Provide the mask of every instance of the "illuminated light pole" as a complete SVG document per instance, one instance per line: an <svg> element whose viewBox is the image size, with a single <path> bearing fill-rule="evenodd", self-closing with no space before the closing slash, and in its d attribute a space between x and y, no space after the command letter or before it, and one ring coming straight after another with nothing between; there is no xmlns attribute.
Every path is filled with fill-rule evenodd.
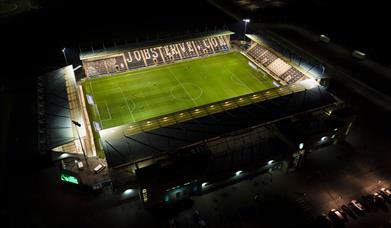
<svg viewBox="0 0 391 228"><path fill-rule="evenodd" d="M251 22L250 21L250 19L244 19L241 21L245 22L244 34L244 38L243 41L245 41L245 37L247 28L247 23Z"/></svg>
<svg viewBox="0 0 391 228"><path fill-rule="evenodd" d="M90 170L89 163L88 163L86 154L82 143L81 138L78 131L78 127L81 127L81 124L76 121L72 120L72 123L76 126L76 130L79 140L79 141L81 145L82 150L85 160L88 170Z"/></svg>
<svg viewBox="0 0 391 228"><path fill-rule="evenodd" d="M65 50L67 49L63 48L62 50L64 57L66 65L68 65L68 61L67 60Z"/></svg>

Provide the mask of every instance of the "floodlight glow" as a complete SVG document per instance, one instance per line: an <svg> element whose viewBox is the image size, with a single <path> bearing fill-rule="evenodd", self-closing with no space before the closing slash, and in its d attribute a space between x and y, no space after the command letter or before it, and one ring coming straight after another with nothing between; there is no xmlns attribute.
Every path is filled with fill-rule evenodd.
<svg viewBox="0 0 391 228"><path fill-rule="evenodd" d="M243 19L244 22L249 23L250 21L250 19Z"/></svg>
<svg viewBox="0 0 391 228"><path fill-rule="evenodd" d="M126 189L123 193L124 197L125 195L129 195L133 193L135 191L132 189Z"/></svg>
<svg viewBox="0 0 391 228"><path fill-rule="evenodd" d="M240 170L236 172L235 175L238 176L242 173L244 172Z"/></svg>
<svg viewBox="0 0 391 228"><path fill-rule="evenodd" d="M93 124L96 131L101 131L102 129L99 122L93 121Z"/></svg>
<svg viewBox="0 0 391 228"><path fill-rule="evenodd" d="M333 134L331 138L334 139L335 138L335 134Z"/></svg>
<svg viewBox="0 0 391 228"><path fill-rule="evenodd" d="M323 136L321 139L321 141L325 141L329 138L327 136Z"/></svg>
<svg viewBox="0 0 391 228"><path fill-rule="evenodd" d="M205 182L203 184L202 182L202 187L204 187L209 183Z"/></svg>
<svg viewBox="0 0 391 228"><path fill-rule="evenodd" d="M69 154L64 153L60 155L59 158L62 159L66 158L70 156Z"/></svg>
<svg viewBox="0 0 391 228"><path fill-rule="evenodd" d="M94 100L92 96L87 94L86 96L87 98L88 103L92 105L94 104Z"/></svg>
<svg viewBox="0 0 391 228"><path fill-rule="evenodd" d="M303 149L304 145L304 143L300 143L299 145L299 149Z"/></svg>
<svg viewBox="0 0 391 228"><path fill-rule="evenodd" d="M267 164L269 165L273 164L274 160L270 160L270 162L269 160Z"/></svg>
<svg viewBox="0 0 391 228"><path fill-rule="evenodd" d="M62 52L65 52L65 46L62 50Z"/></svg>

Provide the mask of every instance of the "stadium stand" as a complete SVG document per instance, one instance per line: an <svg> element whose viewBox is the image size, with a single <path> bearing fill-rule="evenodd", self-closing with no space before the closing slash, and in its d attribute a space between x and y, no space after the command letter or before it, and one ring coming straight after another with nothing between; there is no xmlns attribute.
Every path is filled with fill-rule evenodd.
<svg viewBox="0 0 391 228"><path fill-rule="evenodd" d="M279 78L290 84L302 79L306 76L298 70L287 63L283 60L279 58L271 52L265 48L258 44L254 44L247 51L248 56L252 57L256 62L264 66L272 72Z"/></svg>
<svg viewBox="0 0 391 228"><path fill-rule="evenodd" d="M267 52L267 50L263 48L259 45L255 45L255 46L249 49L248 54L255 59L257 59Z"/></svg>
<svg viewBox="0 0 391 228"><path fill-rule="evenodd" d="M270 70L278 76L280 77L283 74L291 68L293 67L291 66L282 60L278 58L269 65L268 68Z"/></svg>
<svg viewBox="0 0 391 228"><path fill-rule="evenodd" d="M268 51L262 55L259 59L258 61L263 64L263 65L268 66L279 57L276 56L272 53Z"/></svg>
<svg viewBox="0 0 391 228"><path fill-rule="evenodd" d="M114 55L102 56L98 58L84 59L83 63L86 75L89 76L96 76L115 73L138 68L166 63L170 63L181 60L209 55L230 50L230 44L224 36L213 36L215 37L210 37L174 43L147 48L133 50Z"/></svg>

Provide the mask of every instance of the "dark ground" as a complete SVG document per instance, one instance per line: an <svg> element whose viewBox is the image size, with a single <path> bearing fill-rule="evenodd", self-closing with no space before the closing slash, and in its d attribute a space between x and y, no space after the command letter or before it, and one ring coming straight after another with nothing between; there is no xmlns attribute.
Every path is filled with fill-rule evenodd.
<svg viewBox="0 0 391 228"><path fill-rule="evenodd" d="M182 1L178 2L156 1L125 2L111 1L102 3L95 1L47 1L41 0L42 8L6 18L0 18L1 36L2 71L0 81L1 127L0 138L2 185L3 205L1 211L5 227L19 227L46 226L51 227L61 224L77 225L81 221L89 226L104 215L109 215L121 224L144 224L155 227L164 221L153 220L151 214L145 214L137 203L119 204L115 199L111 201L110 194L104 194L98 197L108 200L98 203L92 196L76 193L56 183L56 167L46 168L47 164L45 159L38 155L36 147L36 115L35 80L37 75L63 65L64 61L61 50L64 46L69 47L69 59L75 62L79 43L82 48L88 47L91 41L96 49L103 40L107 46L114 43L112 39L127 39L131 42L136 40L153 39L157 33L166 33L201 30L207 25L211 28L225 24L229 25L234 31L239 32L243 27L205 1ZM319 32L324 32L340 43L361 49L385 64L390 64L388 54L390 50L389 35L385 22L390 17L383 1L362 2L313 0L307 0L283 8L269 9L262 9L259 19L268 22L293 22ZM353 99L359 114L359 121L352 137L359 135L356 147L365 149L363 154L371 153L375 155L374 166L390 161L382 157L388 151L389 114L367 103L361 101L360 96L354 99L348 94L341 96ZM94 206L105 208L100 211L93 211ZM379 171L391 173L382 167ZM367 136L372 136L373 140L367 141ZM110 225L110 219L104 222ZM358 160L369 158L365 156ZM134 213L129 218L129 212ZM134 221L127 219L138 218Z"/></svg>

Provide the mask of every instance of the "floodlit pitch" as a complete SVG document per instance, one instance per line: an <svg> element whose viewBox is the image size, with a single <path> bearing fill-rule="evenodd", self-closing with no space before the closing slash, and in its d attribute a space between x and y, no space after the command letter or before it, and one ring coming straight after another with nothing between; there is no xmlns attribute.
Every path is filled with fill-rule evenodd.
<svg viewBox="0 0 391 228"><path fill-rule="evenodd" d="M264 90L275 87L273 80L268 74L263 71L255 69L249 65L249 60L236 51L230 53L186 61L175 64L165 65L99 78L84 81L82 85L87 101L92 104L87 107L91 121L99 123L101 130L121 125L140 121L220 101Z"/></svg>

